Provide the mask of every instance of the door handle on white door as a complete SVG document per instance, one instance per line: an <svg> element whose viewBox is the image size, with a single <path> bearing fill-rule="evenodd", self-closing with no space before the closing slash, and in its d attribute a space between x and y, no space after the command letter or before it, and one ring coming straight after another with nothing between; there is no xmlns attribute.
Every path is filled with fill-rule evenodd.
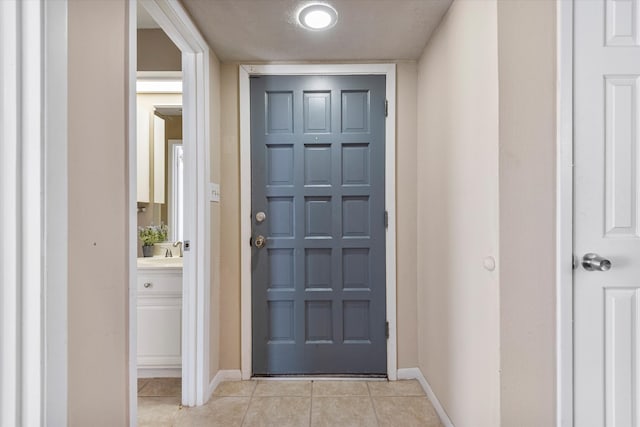
<svg viewBox="0 0 640 427"><path fill-rule="evenodd" d="M585 270L590 271L606 271L610 270L612 265L610 260L604 258L594 253L588 253L584 255L582 261L582 265Z"/></svg>

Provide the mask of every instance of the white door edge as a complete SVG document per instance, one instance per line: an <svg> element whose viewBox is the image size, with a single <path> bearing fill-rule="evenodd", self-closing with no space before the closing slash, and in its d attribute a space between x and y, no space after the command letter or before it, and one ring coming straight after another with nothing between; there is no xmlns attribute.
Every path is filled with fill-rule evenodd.
<svg viewBox="0 0 640 427"><path fill-rule="evenodd" d="M392 63L384 64L327 64L239 65L240 107L240 182L241 204L240 212L241 226L241 365L242 379L248 380L252 377L251 318L251 249L249 245L251 234L251 175L250 144L250 91L249 80L251 75L340 75L377 74L386 76L386 97L389 103L387 120L385 128L385 207L388 213L389 223L386 236L386 297L387 319L389 323L389 337L387 341L387 375L390 380L397 380L396 265L396 164L396 65Z"/></svg>
<svg viewBox="0 0 640 427"><path fill-rule="evenodd" d="M557 38L556 42L557 52L557 76L556 111L557 115L556 144L556 288L556 426L561 427L573 427L573 271L572 267L573 253L573 0L557 2Z"/></svg>
<svg viewBox="0 0 640 427"><path fill-rule="evenodd" d="M44 425L67 425L68 373L68 318L67 314L68 302L68 153L67 72L68 46L67 26L68 4L64 1L44 2L45 52L45 163L45 202L46 206L45 227L45 328L45 364Z"/></svg>
<svg viewBox="0 0 640 427"><path fill-rule="evenodd" d="M208 184L210 173L209 48L181 4L172 0L131 0L129 4L129 144L129 270L129 391L130 425L135 426L137 421L136 346L137 339L136 308L137 303L136 280L137 235L135 138L136 92L136 8L139 1L174 43L182 51L183 115L185 119L183 141L186 150L195 154L185 159L185 175L186 189L184 194L185 214L184 230L185 238L191 241L192 253L185 253L183 273L182 358L182 403L187 406L203 405L208 395L210 348L209 338L210 282L210 206L208 202Z"/></svg>
<svg viewBox="0 0 640 427"><path fill-rule="evenodd" d="M17 58L17 53L22 52L21 59L0 64L0 90L3 94L0 110L0 199L0 233L3 237L0 247L0 353L0 425L65 425L67 418L67 212L67 21L67 1L61 1L54 4L39 2L3 2L0 6L0 49L7 58Z"/></svg>
<svg viewBox="0 0 640 427"><path fill-rule="evenodd" d="M137 282L137 156L137 95L136 91L137 65L137 0L130 0L128 10L128 56L127 60L128 68L127 85L128 119L127 128L128 144L127 148L128 166L128 199L127 203L128 215L128 271L129 287L128 294L129 298L128 319L129 340L128 345L129 350L128 359L129 370L128 387L129 409L129 425L133 427L137 426Z"/></svg>

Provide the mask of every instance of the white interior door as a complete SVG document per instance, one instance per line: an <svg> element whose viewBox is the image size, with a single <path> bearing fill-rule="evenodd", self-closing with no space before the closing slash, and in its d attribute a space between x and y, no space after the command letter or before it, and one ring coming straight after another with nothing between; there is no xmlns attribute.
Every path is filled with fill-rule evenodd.
<svg viewBox="0 0 640 427"><path fill-rule="evenodd" d="M640 254L639 187L638 106L638 93L640 82L640 0L575 1L574 111L575 153L574 252L579 262L574 276L575 350L575 426L584 427L594 426L621 427L640 425L638 414L640 369ZM583 256L594 253L611 262L611 269L605 272L606 262L593 261L595 271L588 271L583 264Z"/></svg>

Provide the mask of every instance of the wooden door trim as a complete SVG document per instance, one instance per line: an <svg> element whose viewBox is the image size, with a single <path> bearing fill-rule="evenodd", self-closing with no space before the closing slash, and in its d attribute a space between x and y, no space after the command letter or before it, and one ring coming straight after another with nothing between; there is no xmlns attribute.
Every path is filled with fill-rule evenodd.
<svg viewBox="0 0 640 427"><path fill-rule="evenodd" d="M557 48L556 71L557 76L556 103L556 224L556 425L560 427L573 427L573 393L573 271L572 266L573 246L573 95L573 1L557 1L557 29L556 44Z"/></svg>
<svg viewBox="0 0 640 427"><path fill-rule="evenodd" d="M286 65L239 65L240 105L240 136L241 250L241 370L243 379L248 379L252 377L251 276L251 249L248 243L251 236L251 181L250 132L251 128L250 117L250 75L386 75L386 97L389 103L388 108L387 125L385 129L385 208L388 213L388 227L386 237L386 300L387 320L389 324L389 338L387 342L387 375L390 380L397 380L396 263L396 124L396 64L308 64Z"/></svg>

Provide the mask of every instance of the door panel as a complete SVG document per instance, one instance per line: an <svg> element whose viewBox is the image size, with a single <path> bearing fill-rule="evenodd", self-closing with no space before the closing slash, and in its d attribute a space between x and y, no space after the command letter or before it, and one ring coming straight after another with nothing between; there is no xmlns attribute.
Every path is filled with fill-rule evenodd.
<svg viewBox="0 0 640 427"><path fill-rule="evenodd" d="M253 241L260 235L266 237L266 246L252 248L253 370L254 375L301 374L386 374L386 321L384 192L385 76L262 76L251 79L252 211ZM267 218L260 222L255 215L263 211Z"/></svg>
<svg viewBox="0 0 640 427"><path fill-rule="evenodd" d="M575 351L575 426L631 427L639 425L640 325L640 249L638 168L640 164L638 141L638 115L640 111L638 88L640 81L640 54L638 32L640 25L640 3L636 0L575 1L575 57L574 78L575 162L574 247L579 260L587 253L596 253L612 262L611 271L588 271L580 265L574 274Z"/></svg>

